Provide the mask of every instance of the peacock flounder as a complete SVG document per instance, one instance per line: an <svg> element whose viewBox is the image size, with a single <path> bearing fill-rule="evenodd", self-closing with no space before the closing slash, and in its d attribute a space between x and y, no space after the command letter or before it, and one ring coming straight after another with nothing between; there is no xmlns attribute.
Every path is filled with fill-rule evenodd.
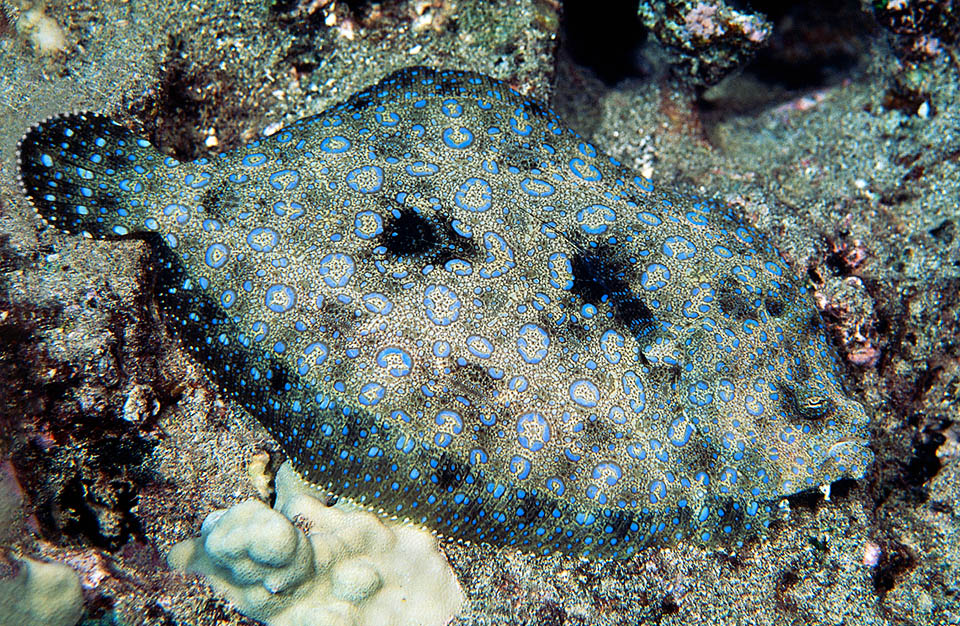
<svg viewBox="0 0 960 626"><path fill-rule="evenodd" d="M20 144L22 186L43 218L60 229L93 237L136 236L148 239L156 257L157 299L165 318L214 382L268 428L305 478L337 495L456 538L527 550L616 557L677 539L735 544L770 525L782 497L863 473L873 457L866 446L868 416L843 390L837 358L809 295L768 240L722 205L655 188L567 128L551 111L492 79L468 72L410 68L389 76L345 102L238 150L185 164L165 156L122 126L92 113L53 118L31 129Z"/></svg>

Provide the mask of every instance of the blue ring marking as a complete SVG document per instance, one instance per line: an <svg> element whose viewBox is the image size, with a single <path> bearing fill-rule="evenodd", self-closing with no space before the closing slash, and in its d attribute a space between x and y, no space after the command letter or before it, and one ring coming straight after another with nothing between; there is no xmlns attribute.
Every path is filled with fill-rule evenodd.
<svg viewBox="0 0 960 626"><path fill-rule="evenodd" d="M463 114L463 108L456 99L448 99L443 101L441 108L442 113L448 117L457 118Z"/></svg>
<svg viewBox="0 0 960 626"><path fill-rule="evenodd" d="M479 273L482 278L496 278L504 274L510 269L515 267L514 254L512 250L508 245L505 239L495 232L489 231L482 236L484 248L488 251L483 263L492 263L498 260L495 251L498 250L501 254L505 253L506 258L500 261L500 264L492 269L485 268L481 268Z"/></svg>
<svg viewBox="0 0 960 626"><path fill-rule="evenodd" d="M755 240L748 229L740 225L735 232L736 236L748 244L752 244Z"/></svg>
<svg viewBox="0 0 960 626"><path fill-rule="evenodd" d="M446 326L454 322L459 318L460 310L462 305L459 297L455 292L444 285L431 284L425 288L423 302L428 319L437 325Z"/></svg>
<svg viewBox="0 0 960 626"><path fill-rule="evenodd" d="M451 410L442 410L437 413L434 421L436 425L442 427L449 424L454 434L460 434L463 429L463 421L459 413Z"/></svg>
<svg viewBox="0 0 960 626"><path fill-rule="evenodd" d="M258 342L262 342L266 338L270 331L270 327L268 323L261 320L257 320L252 324L251 329L254 334L253 341Z"/></svg>
<svg viewBox="0 0 960 626"><path fill-rule="evenodd" d="M454 195L454 201L458 207L468 211L477 212L483 212L491 208L492 204L492 189L490 185L486 180L474 177L468 179L462 184Z"/></svg>
<svg viewBox="0 0 960 626"><path fill-rule="evenodd" d="M613 330L607 330L602 334L600 342L604 355L608 362L615 365L620 362L622 355L619 349L624 347L625 338L619 333Z"/></svg>
<svg viewBox="0 0 960 626"><path fill-rule="evenodd" d="M469 147L474 142L474 135L470 130L464 127L460 127L459 129L447 128L443 130L441 137L446 146L453 149L463 149ZM462 136L459 142L455 138L455 134Z"/></svg>
<svg viewBox="0 0 960 626"><path fill-rule="evenodd" d="M565 491L565 486L562 480L558 477L552 477L547 480L546 485L547 489L555 495L553 496L559 497L563 495Z"/></svg>
<svg viewBox="0 0 960 626"><path fill-rule="evenodd" d="M569 161L569 169L574 175L586 181L591 182L599 181L602 177L601 173L596 167L591 164L586 163L583 159L578 158L574 158Z"/></svg>
<svg viewBox="0 0 960 626"><path fill-rule="evenodd" d="M519 393L523 393L528 387L528 382L525 376L520 375L512 377L508 383L508 388Z"/></svg>
<svg viewBox="0 0 960 626"><path fill-rule="evenodd" d="M467 337L466 342L466 347L470 353L479 358L486 359L491 357L493 353L493 346L491 342L484 337L477 335L472 335Z"/></svg>
<svg viewBox="0 0 960 626"><path fill-rule="evenodd" d="M697 406L705 406L711 404L713 401L713 396L709 390L709 385L704 381L700 380L688 386L687 398L689 402Z"/></svg>
<svg viewBox="0 0 960 626"><path fill-rule="evenodd" d="M524 192L533 197L541 198L550 196L554 194L555 190L554 186L543 180L529 177L520 182L521 188Z"/></svg>
<svg viewBox="0 0 960 626"><path fill-rule="evenodd" d="M629 370L621 376L622 393L628 398L631 409L637 414L642 413L645 409L645 392L642 379L633 370Z"/></svg>
<svg viewBox="0 0 960 626"><path fill-rule="evenodd" d="M724 402L729 402L733 400L735 393L735 387L732 382L726 379L719 379L717 396Z"/></svg>
<svg viewBox="0 0 960 626"><path fill-rule="evenodd" d="M346 176L346 184L353 190L362 193L374 193L380 191L383 185L384 179L384 172L380 167L371 165L366 165L354 169L348 172Z"/></svg>
<svg viewBox="0 0 960 626"><path fill-rule="evenodd" d="M749 394L744 397L744 407L749 414L753 416L759 416L764 414L765 408L761 402L752 395Z"/></svg>
<svg viewBox="0 0 960 626"><path fill-rule="evenodd" d="M354 260L348 255L341 253L330 253L321 258L318 264L318 274L324 281L327 286L336 288L346 286L356 269Z"/></svg>
<svg viewBox="0 0 960 626"><path fill-rule="evenodd" d="M363 406L373 406L379 403L383 398L385 394L385 388L381 385L375 382L369 382L362 386L357 399Z"/></svg>
<svg viewBox="0 0 960 626"><path fill-rule="evenodd" d="M522 480L526 479L531 474L532 465L529 460L519 455L516 455L511 458L509 465L509 471L516 476L517 479Z"/></svg>
<svg viewBox="0 0 960 626"><path fill-rule="evenodd" d="M267 289L264 300L264 303L267 308L276 313L283 313L288 311L293 308L296 302L296 293L291 287L283 284L275 284Z"/></svg>
<svg viewBox="0 0 960 626"><path fill-rule="evenodd" d="M372 239L379 235L383 232L383 219L381 215L373 211L361 211L356 214L354 222L354 234L359 238L365 240Z"/></svg>
<svg viewBox="0 0 960 626"><path fill-rule="evenodd" d="M384 294L375 292L364 295L361 299L365 307L368 311L382 315L387 315L393 310L393 304Z"/></svg>
<svg viewBox="0 0 960 626"><path fill-rule="evenodd" d="M642 273L640 279L641 287L648 291L655 291L665 286L670 279L671 275L669 269L664 265L656 263L651 263ZM658 271L663 277L654 276Z"/></svg>
<svg viewBox="0 0 960 626"><path fill-rule="evenodd" d="M645 211L639 211L636 216L639 220L651 226L658 226L662 224L662 220L656 215L652 213Z"/></svg>
<svg viewBox="0 0 960 626"><path fill-rule="evenodd" d="M609 486L615 486L623 476L623 470L619 465L613 462L604 462L596 465L592 470L591 477L595 480L601 480Z"/></svg>
<svg viewBox="0 0 960 626"><path fill-rule="evenodd" d="M612 406L608 413L608 419L609 419L616 424L622 425L627 423L627 418L626 413L622 407L618 406Z"/></svg>
<svg viewBox="0 0 960 626"><path fill-rule="evenodd" d="M640 189L645 192L651 192L654 190L654 186L651 180L641 176L634 176L633 183Z"/></svg>
<svg viewBox="0 0 960 626"><path fill-rule="evenodd" d="M520 136L526 136L530 135L533 129L532 125L525 123L522 128L519 122L516 117L510 117L509 124L513 132Z"/></svg>
<svg viewBox="0 0 960 626"><path fill-rule="evenodd" d="M550 255L548 259L548 269L550 273L550 277L549 281L551 286L557 289L566 290L572 289L574 282L573 277L572 264L567 255L561 252L557 252Z"/></svg>
<svg viewBox="0 0 960 626"><path fill-rule="evenodd" d="M299 184L300 178L300 174L297 170L285 169L273 173L268 178L269 183L275 190L288 191L293 190Z"/></svg>
<svg viewBox="0 0 960 626"><path fill-rule="evenodd" d="M252 154L245 155L241 161L241 165L245 167L257 167L266 163L268 159L267 155L263 153L252 153Z"/></svg>
<svg viewBox="0 0 960 626"><path fill-rule="evenodd" d="M518 335L517 344L518 352L525 362L529 364L537 364L547 355L550 343L550 338L546 331L538 326L533 324L526 324L520 328Z"/></svg>
<svg viewBox="0 0 960 626"><path fill-rule="evenodd" d="M580 142L578 145L578 149L583 156L590 158L594 158L598 156L598 152L596 148L591 144L586 142Z"/></svg>
<svg viewBox="0 0 960 626"><path fill-rule="evenodd" d="M609 226L602 221L613 223L616 219L616 214L610 207L600 204L594 204L582 209L577 213L576 218L585 232L592 235L603 234ZM594 223L599 221L601 223Z"/></svg>
<svg viewBox="0 0 960 626"><path fill-rule="evenodd" d="M218 243L214 243L207 247L204 257L205 263L212 268L217 269L223 266L229 258L229 250L225 245Z"/></svg>
<svg viewBox="0 0 960 626"><path fill-rule="evenodd" d="M781 267L775 263L770 261L766 261L764 265L765 269L772 274L779 277L783 275Z"/></svg>
<svg viewBox="0 0 960 626"><path fill-rule="evenodd" d="M653 480L649 486L649 500L651 504L657 504L660 499L666 498L666 487L662 480Z"/></svg>
<svg viewBox="0 0 960 626"><path fill-rule="evenodd" d="M723 258L731 258L733 254L729 249L721 245L715 245L713 248L714 253Z"/></svg>
<svg viewBox="0 0 960 626"><path fill-rule="evenodd" d="M433 355L439 358L443 358L448 357L451 353L451 345L448 341L442 340L438 340L434 342L432 349Z"/></svg>
<svg viewBox="0 0 960 626"><path fill-rule="evenodd" d="M165 217L173 217L178 224L183 224L188 221L190 213L190 208L184 205L174 203L165 206L162 210Z"/></svg>
<svg viewBox="0 0 960 626"><path fill-rule="evenodd" d="M389 347L383 349L377 354L376 363L380 367L388 369L389 374L397 378L407 376L411 371L413 362L411 356L405 351L396 347Z"/></svg>
<svg viewBox="0 0 960 626"><path fill-rule="evenodd" d="M331 136L322 140L320 144L320 149L326 153L337 154L345 152L351 148L352 144L346 137L340 136Z"/></svg>
<svg viewBox="0 0 960 626"><path fill-rule="evenodd" d="M286 143L290 141L293 137L293 133L289 130L285 130L277 134L276 139L277 143Z"/></svg>
<svg viewBox="0 0 960 626"><path fill-rule="evenodd" d="M221 306L225 309L229 309L235 304L237 299L237 295L235 291L231 289L227 289L222 292L220 300Z"/></svg>
<svg viewBox="0 0 960 626"><path fill-rule="evenodd" d="M379 112L375 112L375 118L378 123L385 127L392 127L397 125L400 121L399 115L395 112L391 111L385 115Z"/></svg>
<svg viewBox="0 0 960 626"><path fill-rule="evenodd" d="M329 354L329 350L326 344L319 342L313 342L304 349L304 357L310 357L315 350L317 353L313 360L315 365L322 365L326 360Z"/></svg>
<svg viewBox="0 0 960 626"><path fill-rule="evenodd" d="M569 387L568 392L571 400L582 407L589 408L593 408L598 404L600 397L599 388L592 382L585 379L580 379L573 382Z"/></svg>
<svg viewBox="0 0 960 626"><path fill-rule="evenodd" d="M470 465L486 464L488 462L489 458L487 454L483 449L479 448L473 448L469 454L469 461Z"/></svg>
<svg viewBox="0 0 960 626"><path fill-rule="evenodd" d="M468 276L472 274L472 265L467 261L460 259L451 259L444 264L444 269L447 271L452 273L457 276Z"/></svg>
<svg viewBox="0 0 960 626"><path fill-rule="evenodd" d="M678 418L674 420L670 427L668 429L667 435L670 443L678 447L682 447L688 443L693 433L693 427L684 420ZM681 425L683 426L683 432L678 434L678 430Z"/></svg>
<svg viewBox="0 0 960 626"><path fill-rule="evenodd" d="M688 221L696 226L708 226L708 221L706 217L700 214L693 211L689 211L684 215Z"/></svg>
<svg viewBox="0 0 960 626"><path fill-rule="evenodd" d="M418 161L406 166L405 170L408 175L416 177L430 176L439 172L439 167L435 164L422 161Z"/></svg>
<svg viewBox="0 0 960 626"><path fill-rule="evenodd" d="M696 256L697 250L696 246L686 238L681 236L672 236L665 239L662 247L662 251L665 256L681 261L687 260Z"/></svg>
<svg viewBox="0 0 960 626"><path fill-rule="evenodd" d="M246 238L246 242L254 251L266 253L272 251L279 242L280 236L278 232L271 228L267 227L258 227L250 231Z"/></svg>
<svg viewBox="0 0 960 626"><path fill-rule="evenodd" d="M545 444L549 442L551 437L551 429L547 420L541 415L535 412L532 412L521 415L518 419L516 428L517 434L517 439L521 446L533 452L537 452L543 448Z"/></svg>

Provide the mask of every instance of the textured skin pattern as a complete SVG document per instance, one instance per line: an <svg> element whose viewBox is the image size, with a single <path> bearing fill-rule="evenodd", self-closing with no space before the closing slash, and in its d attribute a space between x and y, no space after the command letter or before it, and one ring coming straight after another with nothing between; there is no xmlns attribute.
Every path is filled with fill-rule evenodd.
<svg viewBox="0 0 960 626"><path fill-rule="evenodd" d="M88 114L51 119L30 131L21 143L22 185L43 217L61 229L97 237L140 233L152 242L157 261L158 299L166 318L214 381L271 430L305 478L342 496L459 538L544 552L624 556L646 545L680 539L736 543L771 523L781 497L844 477L860 477L873 457L865 445L868 416L842 389L838 361L804 287L767 240L721 205L656 189L562 125L552 112L491 79L468 73L407 68L324 113L219 158L180 164L105 118Z"/></svg>

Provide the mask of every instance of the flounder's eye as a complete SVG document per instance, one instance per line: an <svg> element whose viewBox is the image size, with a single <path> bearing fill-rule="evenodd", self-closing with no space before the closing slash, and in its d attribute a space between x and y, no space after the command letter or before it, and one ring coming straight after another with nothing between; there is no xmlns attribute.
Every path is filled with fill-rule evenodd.
<svg viewBox="0 0 960 626"><path fill-rule="evenodd" d="M820 420L829 416L835 409L835 404L829 397L817 394L811 394L798 399L797 404L800 414L803 418L811 420Z"/></svg>

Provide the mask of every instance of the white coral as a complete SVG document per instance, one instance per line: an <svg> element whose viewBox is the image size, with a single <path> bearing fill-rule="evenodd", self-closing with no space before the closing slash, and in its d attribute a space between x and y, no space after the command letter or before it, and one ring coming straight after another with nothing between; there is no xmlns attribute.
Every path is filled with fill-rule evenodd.
<svg viewBox="0 0 960 626"><path fill-rule="evenodd" d="M202 524L201 537L176 544L167 559L174 568L199 572L246 615L274 626L365 625L444 625L462 604L463 596L455 577L443 557L436 550L436 539L427 532L408 525L384 523L379 517L349 504L327 506L316 491L297 476L288 463L283 464L276 480L277 498L275 510L256 500L249 500L224 511L213 511ZM306 527L306 536L298 526Z"/></svg>

